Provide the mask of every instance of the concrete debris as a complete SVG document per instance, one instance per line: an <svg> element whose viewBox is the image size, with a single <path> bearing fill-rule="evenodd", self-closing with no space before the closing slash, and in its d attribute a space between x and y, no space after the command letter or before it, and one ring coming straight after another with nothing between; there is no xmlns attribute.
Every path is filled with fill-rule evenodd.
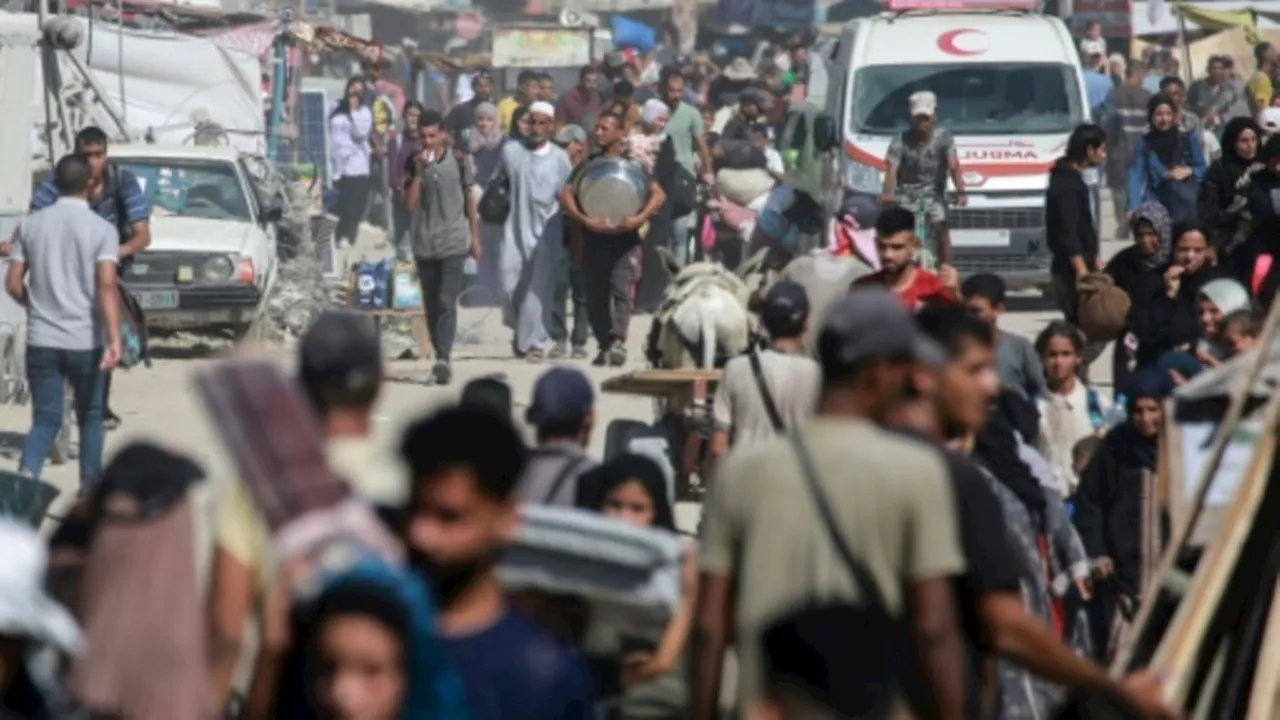
<svg viewBox="0 0 1280 720"><path fill-rule="evenodd" d="M310 216L309 222L292 223L289 228L293 247L283 252L277 280L266 302L260 329L262 338L276 340L286 345L296 342L320 313L336 304L334 283L325 277L325 257L337 220L331 215ZM303 206L295 209L301 214L307 212Z"/></svg>

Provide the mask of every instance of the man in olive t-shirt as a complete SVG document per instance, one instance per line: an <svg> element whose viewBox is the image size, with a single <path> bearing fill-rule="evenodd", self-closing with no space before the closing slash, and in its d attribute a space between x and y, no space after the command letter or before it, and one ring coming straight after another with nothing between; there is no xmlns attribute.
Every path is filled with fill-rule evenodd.
<svg viewBox="0 0 1280 720"><path fill-rule="evenodd" d="M908 600L916 607L904 621L915 637L922 673L943 718L960 718L964 705L963 652L950 583L964 571L948 469L939 451L877 427L876 420L901 403L910 376L920 362L935 364L946 358L940 349L919 335L908 312L882 288L857 289L831 308L818 339L825 378L818 417L799 434L807 444L840 537L875 580L887 614L900 617ZM735 639L739 662L739 710L746 710L760 695L763 631L774 618L815 601L865 601L867 596L840 555L798 463L796 451L788 438L779 438L735 451L723 461L704 509L693 696L693 718L711 718L719 691L720 669L729 636ZM723 617L733 617L733 628L723 628Z"/></svg>

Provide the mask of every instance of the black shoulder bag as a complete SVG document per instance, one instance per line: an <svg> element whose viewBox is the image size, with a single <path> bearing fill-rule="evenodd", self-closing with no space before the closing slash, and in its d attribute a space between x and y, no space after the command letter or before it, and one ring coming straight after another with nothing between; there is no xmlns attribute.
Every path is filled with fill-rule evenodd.
<svg viewBox="0 0 1280 720"><path fill-rule="evenodd" d="M860 598L856 603L850 603L857 613L856 629L849 633L859 639L858 667L848 674L850 680L856 679L861 696L859 706L866 709L869 716L876 709L886 708L895 698L895 689L901 690L906 684L908 637L905 618L906 597L903 598L903 615L896 618L889 613L882 593L871 573L852 551L840 531L827 496L821 485L819 473L808 446L797 431L791 431L787 436L799 461L801 473L829 537L839 557L858 585Z"/></svg>
<svg viewBox="0 0 1280 720"><path fill-rule="evenodd" d="M487 185L480 199L477 210L482 220L488 224L499 225L504 224L507 220L511 211L510 186L510 179L504 166L496 172Z"/></svg>
<svg viewBox="0 0 1280 720"><path fill-rule="evenodd" d="M780 433L785 433L787 428L765 379L758 349L753 344L748 353L749 361L767 414L775 430Z"/></svg>

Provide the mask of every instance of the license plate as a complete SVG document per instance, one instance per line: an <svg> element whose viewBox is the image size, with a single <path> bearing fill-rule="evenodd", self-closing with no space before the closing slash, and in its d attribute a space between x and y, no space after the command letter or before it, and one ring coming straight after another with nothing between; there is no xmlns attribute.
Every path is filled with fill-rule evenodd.
<svg viewBox="0 0 1280 720"><path fill-rule="evenodd" d="M1011 234L1009 230L1002 230L992 229L990 230L950 230L950 239L952 247L1008 247L1011 243Z"/></svg>
<svg viewBox="0 0 1280 720"><path fill-rule="evenodd" d="M179 293L175 291L143 291L135 293L142 309L147 310L176 309L179 304Z"/></svg>

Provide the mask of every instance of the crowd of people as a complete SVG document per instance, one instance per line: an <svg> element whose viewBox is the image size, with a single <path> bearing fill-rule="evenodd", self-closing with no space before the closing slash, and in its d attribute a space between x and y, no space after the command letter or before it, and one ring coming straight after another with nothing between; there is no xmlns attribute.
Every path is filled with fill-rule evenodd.
<svg viewBox="0 0 1280 720"><path fill-rule="evenodd" d="M458 303L504 305L516 356L531 360L593 357L596 365L621 366L627 362L626 329L632 307L654 310L667 281L652 248L669 249L681 263L695 257L699 204L721 168L758 168L770 184L783 172L781 157L769 143L792 97L803 97L805 47L798 39L770 54L758 68L740 57L721 70L702 53L661 68L612 52L601 65L583 67L574 86L558 95L550 75L530 70L520 72L514 94L496 98L493 77L485 70L466 76L468 97L443 115L410 100L404 104L400 129L382 138L372 130L370 78L358 75L348 82L346 96L330 115L339 243L351 243L367 202L372 165L385 161L394 217L391 233L402 257L415 260L435 349L435 381L448 383ZM601 155L635 161L647 176L647 199L634 217L608 222L581 212L575 189L586 165ZM502 213L485 219L485 194L501 195ZM598 345L593 355L587 347L590 338Z"/></svg>
<svg viewBox="0 0 1280 720"><path fill-rule="evenodd" d="M679 600L660 633L597 633L575 601L507 593L497 568L529 504L574 509L656 534L679 534L669 458L627 450L597 460L588 452L598 419L591 380L571 365L552 365L536 383L524 419L534 440L527 446L508 385L494 377L470 381L456 401L410 424L393 455L370 436L385 370L376 327L360 314L327 312L309 329L298 350L295 387L317 417L330 465L394 536L405 562L354 549L304 579L284 575L265 513L239 478L218 496L209 595L200 596L190 489L204 477L194 461L144 442L129 445L100 467L105 374L131 354L120 330L117 263L145 247L146 213L116 201L102 131L85 130L14 237L7 290L29 309L28 369L35 407L22 469L37 478L70 380L84 436L80 497L46 544L17 521L0 522L0 547L12 560L0 576L0 714L28 718L122 717L163 720L206 717L526 720L718 718L725 703L756 720L827 718L1033 718L1098 696L1148 718L1176 718L1152 672L1114 678L1103 669L1144 595L1165 524L1147 515L1167 399L1177 385L1250 349L1280 277L1270 265L1280 144L1248 117L1222 117L1220 158L1188 127L1175 82L1143 102L1148 129L1134 132L1121 100L1141 91L1138 64L1107 94L1119 131L1087 122L1074 130L1048 181L1046 213L1055 297L1063 313L1032 341L999 329L1007 288L998 275L958 276L940 245L933 272L914 206L956 170L950 135L933 127L937 99L926 92L911 97L912 130L899 142L875 227L877 269L826 299L785 278L761 289L754 303L765 342L726 364L716 392L702 523L681 547ZM494 103L490 78L472 77L473 97L445 115L406 103L403 131L373 140L365 78L353 78L333 115L340 237L353 241L375 157L390 158L399 250L416 262L436 355L434 379L447 384L458 303L471 257L479 279L506 307L515 355L535 361L587 356L588 338L597 341L596 365L621 366L648 243L693 257L691 192L732 155L770 163L764 149L803 48L781 50L763 72L734 60L713 80L696 60L659 71L616 63L586 69L559 99L544 75L522 75L517 96ZM635 216L610 224L584 213L573 187L585 161L595 157L629 157L646 168L647 198ZM1118 160L1126 170L1123 225L1134 244L1105 260L1086 172ZM1089 365L1115 341L1115 392L1109 397L1089 380ZM247 684L234 681L249 645L256 648ZM1094 303L1099 293L1123 294L1125 303Z"/></svg>

